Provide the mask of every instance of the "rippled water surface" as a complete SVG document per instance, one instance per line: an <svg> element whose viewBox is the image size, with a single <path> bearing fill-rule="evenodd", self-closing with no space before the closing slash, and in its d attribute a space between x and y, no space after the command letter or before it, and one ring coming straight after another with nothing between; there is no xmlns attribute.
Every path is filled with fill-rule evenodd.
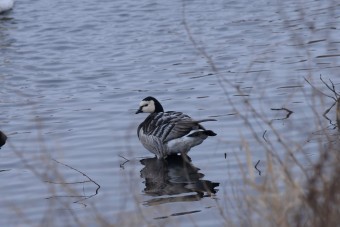
<svg viewBox="0 0 340 227"><path fill-rule="evenodd" d="M121 1L23 1L17 0L14 10L0 16L0 129L8 135L8 142L0 149L0 226L55 224L56 225L84 223L91 224L120 223L136 226L142 219L146 225L187 224L211 224L223 225L228 217L221 217L221 211L237 187L244 185L239 166L247 166L245 151L240 147L246 138L254 162L265 159L265 151L258 147L253 135L270 139L270 131L254 118L248 102L266 116L282 134L309 147L312 154L317 145L312 142L308 143L310 135L318 129L312 122L312 108L321 115L334 101L324 95L323 102L313 99L315 92L306 80L325 94L333 95L320 80L320 74L327 81L331 80L338 91L340 80L340 5L335 1L289 1L278 3L271 1ZM157 97L166 109L182 111L195 118L216 118L218 122L205 122L204 126L218 133L190 151L191 163L180 160L158 161L140 144L136 135L136 127L147 116L134 114L141 99L150 95ZM283 108L294 111L286 120L287 112ZM244 122L248 122L254 127L252 132ZM334 113L330 111L329 118L334 119ZM238 113L242 113L245 119L240 118ZM325 126L330 123L323 119Z"/></svg>

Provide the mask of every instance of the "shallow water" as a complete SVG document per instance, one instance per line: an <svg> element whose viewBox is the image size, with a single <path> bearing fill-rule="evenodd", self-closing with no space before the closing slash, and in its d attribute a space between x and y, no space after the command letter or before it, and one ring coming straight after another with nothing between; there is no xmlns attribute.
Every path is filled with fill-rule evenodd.
<svg viewBox="0 0 340 227"><path fill-rule="evenodd" d="M339 71L340 65L339 24L340 6L335 2L304 1L302 6L292 0L279 4L268 1L176 1L99 1L78 1L17 1L14 10L0 17L0 127L8 136L8 142L0 149L0 195L0 226L31 224L35 225L75 223L102 223L92 218L101 215L109 222L136 225L141 218L147 225L188 224L224 224L226 220L220 213L236 188L242 187L243 181L239 166L247 167L245 153L240 144L247 138L254 162L265 159L265 151L259 147L252 133L236 112L242 112L254 127L254 131L259 137L266 136L270 140L272 133L258 121L245 101L250 103L265 116L272 120L272 124L286 137L304 144L311 152L318 147L312 135L319 127L313 124L311 106L321 115L334 101L324 96L321 101L314 96L315 92L304 78L328 95L333 95L319 80L320 73L325 80L331 79L339 91ZM195 118L215 117L219 122L206 122L204 126L215 131L219 136L207 140L189 153L192 160L187 169L192 170L192 178L183 178L183 167L154 162L152 155L141 146L136 135L136 127L147 116L134 114L140 100L149 95L157 97L166 109L182 111ZM207 183L216 185L217 195L210 196L205 187L198 187ZM294 112L285 120L287 113L283 110L270 110L284 107ZM335 120L335 114L331 111L328 116ZM322 118L325 126L330 123Z"/></svg>

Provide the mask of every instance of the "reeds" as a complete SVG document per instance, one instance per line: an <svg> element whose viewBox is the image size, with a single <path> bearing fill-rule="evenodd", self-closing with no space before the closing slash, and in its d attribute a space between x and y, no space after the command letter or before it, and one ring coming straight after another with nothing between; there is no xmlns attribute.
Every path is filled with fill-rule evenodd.
<svg viewBox="0 0 340 227"><path fill-rule="evenodd" d="M250 102L245 102L252 115L263 128L267 128L261 136L255 125L249 121L249 113L243 113L234 108L244 122L245 127L250 131L253 138L249 137L241 139L241 150L246 153L248 168L244 169L238 157L240 168L245 185L235 196L238 218L233 221L226 220L226 225L247 226L335 226L339 225L340 209L340 159L340 143L339 124L340 112L339 95L332 81L327 87L334 95L329 95L319 92L313 97L314 103L327 97L333 99L334 103L324 111L320 113L320 107L310 106L311 120L308 128L312 130L311 124L319 130L310 132L308 141L296 141L278 130L269 118L262 113ZM257 151L261 150L265 151L265 158L256 162L253 148ZM249 146L249 140L254 139L258 144ZM309 150L308 145L313 142L314 151ZM229 215L225 209L221 208L224 217ZM332 119L326 115L331 114L337 117ZM321 76L320 81L326 85ZM313 85L311 89L316 89Z"/></svg>
<svg viewBox="0 0 340 227"><path fill-rule="evenodd" d="M206 51L198 46L187 22L185 17L185 5L183 0L183 23L189 39L196 50L204 57L217 78L221 88L225 93L229 105L236 114L242 119L244 128L249 132L252 138L241 138L241 150L246 153L248 169L239 166L245 185L241 190L236 186L234 197L234 204L229 206L234 212L229 211L219 202L221 217L225 220L226 226L338 226L340 222L340 164L340 134L333 131L336 126L340 133L340 98L333 82L326 83L320 75L320 82L334 95L328 95L320 91L305 78L306 85L311 85L311 89L318 92L311 92L301 91L306 94L306 99L312 103L309 114L310 124L307 128L312 128L311 125L315 125L316 131L310 131L310 140L297 142L285 135L272 124L272 119L268 118L266 114L257 109L255 105L245 98L243 102L249 112L243 113L228 95L228 89L234 89L241 97L243 93L238 86L232 84L223 73L218 72L217 67L212 59ZM266 158L262 161L261 170L258 169L259 160L254 166L254 152L248 140L256 141L256 151L263 150ZM320 115L319 111L320 105L325 97L332 98L335 102ZM292 36L298 44L304 42L300 33L292 30ZM308 150L307 145L312 139L315 144L313 151ZM304 8L296 9L304 22ZM327 114L336 112L336 119L330 119ZM258 125L268 129L261 134L258 130ZM283 106L282 110L288 110L287 120L292 111ZM290 22L289 18L283 15L283 22ZM251 122L249 118L256 119L257 125ZM225 203L231 204L231 200L226 200ZM238 218L228 218L231 216L235 217L235 213ZM329 15L334 12L330 8ZM270 138L265 137L270 133ZM307 132L301 130L302 134ZM309 55L308 50L305 55Z"/></svg>

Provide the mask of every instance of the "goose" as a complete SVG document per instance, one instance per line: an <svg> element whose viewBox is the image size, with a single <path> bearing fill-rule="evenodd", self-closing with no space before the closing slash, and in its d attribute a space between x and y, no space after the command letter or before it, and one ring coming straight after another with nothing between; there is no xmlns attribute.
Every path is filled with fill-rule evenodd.
<svg viewBox="0 0 340 227"><path fill-rule="evenodd" d="M14 2L14 0L0 0L0 13L7 11L13 8Z"/></svg>
<svg viewBox="0 0 340 227"><path fill-rule="evenodd" d="M146 119L137 127L137 134L140 141L145 148L157 156L157 158L165 158L169 155L176 154L188 155L187 154L191 148L200 144L209 136L214 136L217 134L212 131L206 129L199 123L209 121L217 121L213 119L194 120L190 117L182 112L170 111L165 112L161 104L156 98L150 96L143 99L140 103L136 114L141 113L150 113Z"/></svg>
<svg viewBox="0 0 340 227"><path fill-rule="evenodd" d="M7 137L1 130L0 133L0 148L6 143Z"/></svg>

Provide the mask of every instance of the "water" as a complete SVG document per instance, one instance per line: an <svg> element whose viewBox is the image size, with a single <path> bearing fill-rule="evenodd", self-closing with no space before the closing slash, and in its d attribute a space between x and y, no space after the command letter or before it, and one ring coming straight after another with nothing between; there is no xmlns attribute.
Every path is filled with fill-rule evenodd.
<svg viewBox="0 0 340 227"><path fill-rule="evenodd" d="M270 129L262 125L245 103L245 99L264 115L273 120L273 124L284 135L313 150L317 147L310 135L319 128L310 122L312 115L310 106L314 105L320 114L332 105L332 100L326 97L321 100L313 98L314 91L304 78L328 95L333 95L319 80L320 73L326 80L331 79L339 91L339 20L340 6L335 2L306 1L300 4L293 1L277 4L270 1L99 1L17 1L14 10L0 17L0 82L1 128L9 137L7 144L0 150L0 194L0 226L32 224L37 225L69 223L105 224L104 219L113 224L136 225L143 219L148 225L187 224L212 224L223 225L226 221L220 214L235 188L243 186L239 165L247 167L244 149L240 149L244 137L248 139L254 163L258 160L264 160L265 152L253 138L253 134L236 112L243 112L255 126L254 131L261 137L274 138ZM219 122L205 122L205 126L218 134L190 152L193 179L181 179L183 168L154 163L152 154L145 150L136 137L136 127L147 116L134 114L140 100L149 95L157 97L166 109L182 111L195 118L215 117ZM194 182L218 183L216 196L198 194ZM270 110L284 107L294 112L287 120L281 120L287 115L284 110ZM167 193L156 183L161 181L173 193ZM152 183L154 173L161 179ZM216 68L214 72L210 59ZM330 111L330 118L336 116ZM99 215L104 218L95 220Z"/></svg>

